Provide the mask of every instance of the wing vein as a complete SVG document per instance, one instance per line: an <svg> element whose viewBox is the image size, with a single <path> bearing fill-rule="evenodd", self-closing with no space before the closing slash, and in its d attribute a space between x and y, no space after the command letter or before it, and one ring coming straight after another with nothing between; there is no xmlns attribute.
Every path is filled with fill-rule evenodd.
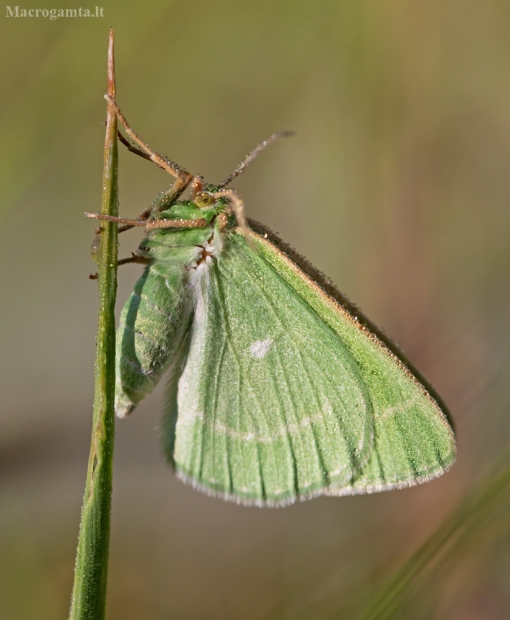
<svg viewBox="0 0 510 620"><path fill-rule="evenodd" d="M218 297L222 302L218 304L219 309L224 321L226 336L230 341L230 348L235 359L238 370L241 367L240 357L235 348L235 342L233 337L227 308L225 292L222 283L222 279L219 275L216 279L216 283L218 291ZM260 447L258 442L256 442L256 450L258 462L258 470L260 478L261 493L263 498L267 500L266 486L264 480L262 461L260 454ZM256 392L251 384L247 375L247 382L250 387L257 405L261 414L266 420L267 429L270 429L269 421L267 416L257 397ZM254 415L249 406L247 410L251 420L255 433L257 430L257 426ZM277 462L274 446L271 444L272 455L276 473L278 471ZM239 387L239 398L241 402L243 392L242 387L242 377ZM238 412L238 419L240 417L242 410L242 405ZM220 267L218 264L218 271L220 271Z"/></svg>

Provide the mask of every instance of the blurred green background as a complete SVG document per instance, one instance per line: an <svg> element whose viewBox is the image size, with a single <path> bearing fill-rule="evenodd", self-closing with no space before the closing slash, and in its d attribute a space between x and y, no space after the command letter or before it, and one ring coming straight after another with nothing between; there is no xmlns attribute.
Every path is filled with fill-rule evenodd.
<svg viewBox="0 0 510 620"><path fill-rule="evenodd" d="M296 137L272 145L234 185L245 198L248 215L267 224L333 279L345 293L404 348L449 404L457 426L460 456L452 471L441 479L413 489L361 497L315 500L279 510L243 508L201 495L175 480L159 451L158 431L163 390L159 388L130 419L117 423L108 619L300 620L355 617L395 567L421 543L491 466L509 443L510 362L510 4L500 0L346 0L161 1L104 3L104 18L0 18L0 222L0 395L0 618L7 620L67 618L91 424L97 286L87 278L96 268L88 253L95 225L82 214L100 209L108 27L115 28L118 101L131 124L154 148L214 183L224 178L256 143L276 130L294 129ZM510 510L471 540L437 577L424 581L401 618L488 620L510 618ZM121 213L136 216L171 181L159 168L121 150L120 175ZM120 270L119 307L137 278L141 268L130 264ZM142 233L133 230L121 238L121 257L135 248ZM80 5L71 0L21 5L26 8L70 8Z"/></svg>

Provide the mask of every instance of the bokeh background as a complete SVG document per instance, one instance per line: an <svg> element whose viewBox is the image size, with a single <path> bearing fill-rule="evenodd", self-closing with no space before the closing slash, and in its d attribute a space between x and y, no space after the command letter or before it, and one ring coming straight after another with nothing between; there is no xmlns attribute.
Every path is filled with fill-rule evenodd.
<svg viewBox="0 0 510 620"><path fill-rule="evenodd" d="M449 404L458 429L459 459L451 472L439 480L408 490L354 498L318 499L276 511L244 508L204 496L176 481L160 453L158 431L164 389L158 389L131 418L117 423L108 619L300 620L355 617L399 564L431 534L449 512L493 466L509 442L510 362L510 4L502 0L259 0L104 1L104 18L0 18L0 397L0 616L6 620L67 618L91 424L97 286L87 278L96 268L88 253L95 224L82 216L100 206L107 36L110 25L115 28L118 100L131 124L156 149L213 182L224 178L256 143L276 130L294 129L296 137L272 145L235 184L245 199L248 215L266 223L322 270L408 353ZM477 534L437 577L423 581L401 618L488 620L510 618L510 511L506 516ZM135 217L171 180L152 164L121 150L120 175L121 212ZM119 307L139 275L140 266L128 265L119 272ZM142 233L133 230L121 238L121 257L136 247ZM74 8L76 1L29 2L20 8Z"/></svg>

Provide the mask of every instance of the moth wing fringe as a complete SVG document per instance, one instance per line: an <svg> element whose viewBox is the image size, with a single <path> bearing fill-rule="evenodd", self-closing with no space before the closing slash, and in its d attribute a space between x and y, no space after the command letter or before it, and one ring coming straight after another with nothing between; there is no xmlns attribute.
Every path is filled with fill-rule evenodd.
<svg viewBox="0 0 510 620"><path fill-rule="evenodd" d="M438 478L447 473L453 464L453 461L440 469L418 477L414 479L400 482L362 487L347 486L337 489L331 489L326 487L310 492L279 500L246 499L232 493L212 489L176 468L175 473L179 480L210 497L219 498L232 503L249 507L270 508L286 507L295 503L306 501L322 496L327 497L333 497L363 495L368 495L384 491L401 490L417 486Z"/></svg>

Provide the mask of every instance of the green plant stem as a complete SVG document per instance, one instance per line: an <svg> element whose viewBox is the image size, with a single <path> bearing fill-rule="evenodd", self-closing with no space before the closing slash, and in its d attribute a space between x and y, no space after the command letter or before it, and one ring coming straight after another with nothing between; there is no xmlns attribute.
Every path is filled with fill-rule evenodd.
<svg viewBox="0 0 510 620"><path fill-rule="evenodd" d="M499 506L510 497L510 454L507 453L497 469L497 473L488 481L484 480L470 496L464 500L417 551L402 565L379 595L372 600L367 610L360 616L359 620L381 620L394 618L399 609L415 592L418 586L417 581L421 575L443 559L447 550L459 552L465 543L469 541L475 531L483 526L488 518L492 516Z"/></svg>
<svg viewBox="0 0 510 620"><path fill-rule="evenodd" d="M114 438L115 341L115 320L114 313L117 284L117 223L101 222L101 241L98 255L99 313L95 365L95 392L92 435L85 492L83 501L70 614L70 620L103 620L105 613L110 524ZM102 206L101 213L111 215L118 215L117 164L117 125L115 112L108 103L107 122L104 155ZM113 31L110 31L108 58L108 94L115 98L113 44Z"/></svg>

